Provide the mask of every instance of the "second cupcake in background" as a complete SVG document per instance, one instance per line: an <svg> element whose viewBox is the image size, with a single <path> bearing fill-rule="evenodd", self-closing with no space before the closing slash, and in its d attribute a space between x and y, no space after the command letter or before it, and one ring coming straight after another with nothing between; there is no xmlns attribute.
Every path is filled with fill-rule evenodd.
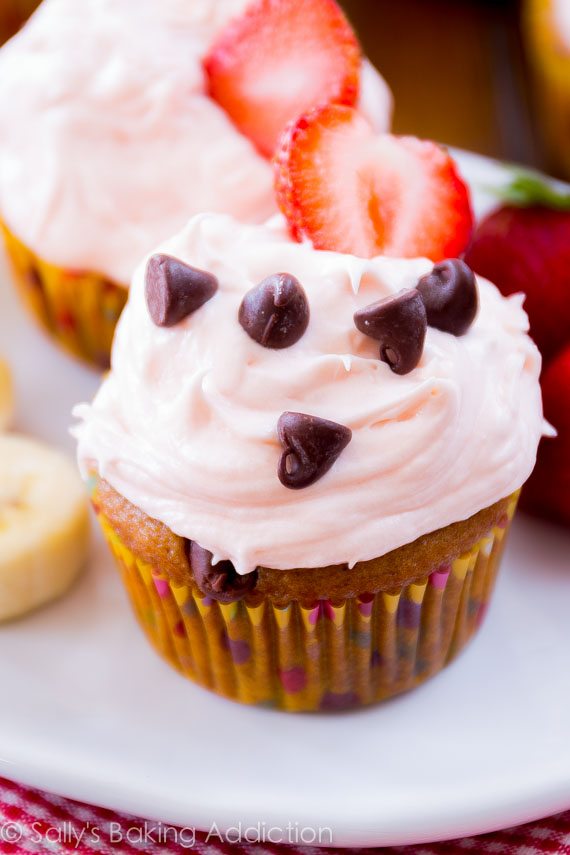
<svg viewBox="0 0 570 855"><path fill-rule="evenodd" d="M507 299L455 257L465 250L472 224L468 193L449 155L432 143L375 134L370 125L350 107L330 106L304 115L285 135L275 164L279 201L288 218L265 226L244 225L224 215L200 215L138 267L115 340L112 370L92 405L77 408L80 464L137 615L154 647L185 676L229 699L297 711L330 710L371 704L415 687L441 670L473 636L486 613L518 491L532 470L543 425L539 383L540 355L527 335L528 322L519 297Z"/></svg>
<svg viewBox="0 0 570 855"><path fill-rule="evenodd" d="M389 125L390 97L382 78L362 59L356 37L334 0L311 0L303 5L291 0L160 0L46 0L24 29L0 51L0 215L16 281L34 315L67 350L101 367L107 367L114 328L127 296L127 287L137 262L156 245L182 227L191 215L206 210L231 214L245 222L262 222L275 211L270 159L281 128L307 108L328 100L357 105L380 131Z"/></svg>

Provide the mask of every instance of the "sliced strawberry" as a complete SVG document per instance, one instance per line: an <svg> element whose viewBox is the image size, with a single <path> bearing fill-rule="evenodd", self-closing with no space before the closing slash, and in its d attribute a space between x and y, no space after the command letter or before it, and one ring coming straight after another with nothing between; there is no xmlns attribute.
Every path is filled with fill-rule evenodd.
<svg viewBox="0 0 570 855"><path fill-rule="evenodd" d="M361 54L356 37L348 21L334 0L256 0L224 30L204 61L211 96L224 108L238 128L255 143L261 153L269 157L273 155L280 135L287 123L316 105L329 102L353 105L358 97Z"/></svg>
<svg viewBox="0 0 570 855"><path fill-rule="evenodd" d="M316 248L345 252L364 257L372 257L380 254L403 257L425 256L435 261L458 256L466 249L472 231L473 221L468 191L448 153L436 144L411 137L398 137L388 134L376 135L367 121L354 108L338 105L327 105L303 116L286 130L275 158L276 189L279 204L289 222L293 236L300 241L308 237Z"/></svg>

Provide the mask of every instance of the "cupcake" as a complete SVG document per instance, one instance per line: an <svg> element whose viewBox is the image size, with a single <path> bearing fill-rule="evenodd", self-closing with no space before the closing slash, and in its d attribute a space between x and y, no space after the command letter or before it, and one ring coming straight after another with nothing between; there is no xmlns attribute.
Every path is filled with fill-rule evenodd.
<svg viewBox="0 0 570 855"><path fill-rule="evenodd" d="M127 287L137 263L159 243L180 229L192 215L205 210L230 214L245 222L261 223L275 211L270 160L280 127L312 104L331 99L358 106L380 130L389 123L390 97L382 78L363 60L354 34L334 0L312 0L302 8L293 0L94 0L46 0L30 22L0 53L0 216L15 277L28 306L43 325L67 350L97 365L107 367L113 331L127 296Z"/></svg>
<svg viewBox="0 0 570 855"><path fill-rule="evenodd" d="M521 295L507 299L460 260L440 255L468 238L471 223L468 193L449 156L432 143L375 135L355 111L331 108L304 117L283 144L277 168L286 216L265 225L241 224L227 215L201 214L138 266L115 339L111 371L92 404L76 408L79 459L101 526L114 554L138 620L154 647L187 678L229 699L292 711L332 710L369 704L411 689L441 670L476 632L486 612L520 487L532 470L543 425L539 385L540 355L529 337ZM314 246L357 243L359 253Z"/></svg>

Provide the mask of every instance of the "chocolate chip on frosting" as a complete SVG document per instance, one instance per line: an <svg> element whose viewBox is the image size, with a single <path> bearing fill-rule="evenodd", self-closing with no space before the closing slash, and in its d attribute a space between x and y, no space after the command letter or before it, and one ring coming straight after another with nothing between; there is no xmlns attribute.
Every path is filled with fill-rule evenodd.
<svg viewBox="0 0 570 855"><path fill-rule="evenodd" d="M417 366L422 355L427 328L426 310L421 295L415 288L374 303L356 312L354 316L355 325L362 333L380 342L380 359L388 364L392 371L400 375L407 374Z"/></svg>
<svg viewBox="0 0 570 855"><path fill-rule="evenodd" d="M159 327L171 327L178 323L201 307L214 295L218 288L218 281L212 274L192 267L172 257L161 254L155 254L149 260L146 270L145 295L148 309L153 322Z"/></svg>
<svg viewBox="0 0 570 855"><path fill-rule="evenodd" d="M349 443L352 437L352 431L343 425L317 417L295 412L284 412L280 418L278 424L278 437L284 448L278 467L278 477L284 486L291 489L300 489L310 486L326 474Z"/></svg>
<svg viewBox="0 0 570 855"><path fill-rule="evenodd" d="M186 547L188 559L197 585L202 593L222 603L236 602L253 590L257 582L258 574L257 570L244 575L238 574L230 560L221 561L216 564L212 563L212 553L192 541L187 541Z"/></svg>
<svg viewBox="0 0 570 855"><path fill-rule="evenodd" d="M478 308L478 294L476 281L473 271L466 263L458 259L448 259L434 266L433 270L418 281L417 288L421 295L426 308L428 324L440 330L459 336L464 334L474 321Z"/></svg>
<svg viewBox="0 0 570 855"><path fill-rule="evenodd" d="M308 326L310 313L308 301L303 288L295 277L287 273L278 273L267 278L247 293L242 301L239 312L239 322L250 337L262 346L272 349L283 349L294 345L304 334Z"/></svg>

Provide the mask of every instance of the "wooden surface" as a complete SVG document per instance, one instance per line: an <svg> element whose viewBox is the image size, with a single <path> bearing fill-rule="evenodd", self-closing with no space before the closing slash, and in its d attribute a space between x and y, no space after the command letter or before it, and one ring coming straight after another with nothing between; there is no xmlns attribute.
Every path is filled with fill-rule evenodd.
<svg viewBox="0 0 570 855"><path fill-rule="evenodd" d="M530 94L519 30L519 4L513 1L469 0L344 0L343 4L355 26L365 50L388 81L395 96L394 130L399 133L411 133L469 149L488 155L543 166L543 157L530 102Z"/></svg>

